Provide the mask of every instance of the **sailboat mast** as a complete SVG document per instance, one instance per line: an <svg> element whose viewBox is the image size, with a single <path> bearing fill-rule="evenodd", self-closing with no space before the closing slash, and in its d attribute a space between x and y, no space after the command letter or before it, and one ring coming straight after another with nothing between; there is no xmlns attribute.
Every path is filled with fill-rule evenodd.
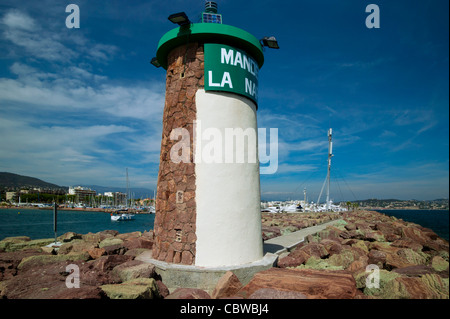
<svg viewBox="0 0 450 319"><path fill-rule="evenodd" d="M328 152L328 158L327 177L327 188L326 203L326 207L327 211L329 211L331 207L330 206L330 197L329 199L330 191L330 177L331 159L333 155L332 152L332 129L331 127L328 131L328 139L329 143Z"/></svg>
<svg viewBox="0 0 450 319"><path fill-rule="evenodd" d="M129 185L128 172L128 168L126 168L126 208L128 208L129 192Z"/></svg>

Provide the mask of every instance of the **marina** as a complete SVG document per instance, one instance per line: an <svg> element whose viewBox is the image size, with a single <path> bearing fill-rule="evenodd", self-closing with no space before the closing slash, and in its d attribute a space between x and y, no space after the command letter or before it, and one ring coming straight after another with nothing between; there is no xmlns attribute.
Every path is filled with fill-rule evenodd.
<svg viewBox="0 0 450 319"><path fill-rule="evenodd" d="M74 232L82 234L86 234L90 232L94 233L105 230L115 230L121 233L137 231L148 231L153 230L154 214L134 214L134 219L126 222L117 222L111 220L110 214L102 212L92 211L66 210L58 209L58 236L68 232ZM47 238L51 238L54 236L53 227L53 210L48 210L12 208L10 209L0 209L0 218L3 220L0 224L0 240L7 237L20 236L26 235L32 239Z"/></svg>
<svg viewBox="0 0 450 319"><path fill-rule="evenodd" d="M287 212L291 213L302 212L308 213L315 212L344 212L348 210L348 207L342 206L342 204L336 205L330 197L331 158L334 156L332 152L332 128L329 128L327 133L328 137L328 151L327 170L327 174L316 203L307 201L306 187L304 190L304 198L301 202L300 200L282 202L276 201L261 203L261 212L278 213ZM326 187L326 201L322 205L320 201L325 185Z"/></svg>

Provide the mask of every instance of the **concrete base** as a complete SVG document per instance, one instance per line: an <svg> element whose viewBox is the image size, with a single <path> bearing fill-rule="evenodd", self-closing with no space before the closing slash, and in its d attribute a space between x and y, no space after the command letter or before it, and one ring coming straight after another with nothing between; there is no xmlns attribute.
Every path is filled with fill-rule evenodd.
<svg viewBox="0 0 450 319"><path fill-rule="evenodd" d="M268 253L260 260L250 263L240 265L219 267L202 267L187 265L174 264L161 261L151 258L151 252L145 252L134 259L154 264L155 265L157 274L161 277L163 283L168 287L170 292L177 288L197 288L205 290L211 293L215 287L219 279L228 271L232 271L239 279L244 286L251 280L256 273L270 268L275 266L278 258L277 254Z"/></svg>

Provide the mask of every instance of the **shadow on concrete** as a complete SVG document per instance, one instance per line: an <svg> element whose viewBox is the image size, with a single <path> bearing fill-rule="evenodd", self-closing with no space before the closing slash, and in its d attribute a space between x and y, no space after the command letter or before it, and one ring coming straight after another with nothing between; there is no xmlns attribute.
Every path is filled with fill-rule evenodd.
<svg viewBox="0 0 450 319"><path fill-rule="evenodd" d="M272 253L274 254L280 251L280 250L284 250L287 249L283 246L278 244L264 243L263 246L263 252L264 254L268 253Z"/></svg>

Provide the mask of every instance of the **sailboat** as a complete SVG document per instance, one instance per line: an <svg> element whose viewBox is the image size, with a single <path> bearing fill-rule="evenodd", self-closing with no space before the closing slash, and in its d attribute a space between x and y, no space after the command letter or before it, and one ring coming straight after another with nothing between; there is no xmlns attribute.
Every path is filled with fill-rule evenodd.
<svg viewBox="0 0 450 319"><path fill-rule="evenodd" d="M125 221L134 220L135 218L134 214L127 213L126 214L127 210L120 210L113 213L111 213L111 221ZM123 213L120 212L124 211L123 212Z"/></svg>

